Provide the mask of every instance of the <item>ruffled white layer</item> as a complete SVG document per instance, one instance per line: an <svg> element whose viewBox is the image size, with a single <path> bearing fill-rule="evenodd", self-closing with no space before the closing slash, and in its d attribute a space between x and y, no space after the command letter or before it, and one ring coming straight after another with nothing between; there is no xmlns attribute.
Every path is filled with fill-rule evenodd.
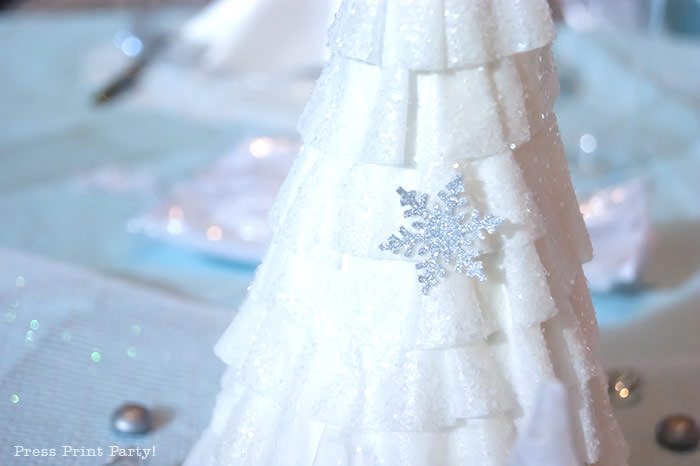
<svg viewBox="0 0 700 466"><path fill-rule="evenodd" d="M413 166L420 160L454 160L483 157L501 153L529 140L533 134L546 127L559 88L549 46L476 67L444 73L418 73L405 70L384 69L334 55L320 78L298 125L304 144L336 157L390 165Z"/></svg>
<svg viewBox="0 0 700 466"><path fill-rule="evenodd" d="M339 425L385 430L430 430L454 425L455 419L484 416L528 405L537 382L555 375L573 386L582 384L596 372L597 366L591 352L596 340L593 313L580 269L565 300L555 303L547 292L546 279L528 276L531 263L509 263L513 276L525 276L521 294L511 294L507 284L492 284L489 296L470 296L468 290L461 291L460 297L477 301L472 303L450 303L448 298L434 298L448 307L437 306L427 297L428 305L401 292L400 286L374 273L371 261L335 270L318 268L318 277L325 271L329 277L317 283L293 279L295 261L268 263L271 273L263 266L244 306L216 347L217 354L258 392L275 400L293 398L312 418ZM567 372L567 365L555 370L558 361L579 364ZM369 271L367 278L356 276L357 265ZM280 292L273 297L266 294L273 283ZM310 292L315 297L308 304L300 296ZM535 311L530 315L521 306L531 300L525 307ZM288 293L293 284L303 287ZM388 286L371 285L373 279ZM413 276L400 279L415 281ZM280 251L270 251L279 258Z"/></svg>
<svg viewBox="0 0 700 466"><path fill-rule="evenodd" d="M576 288L580 267L574 258L549 252L561 249L546 237L532 243L482 256L491 279L482 283L458 273L449 273L441 286L441 292L422 295L413 263L400 260L379 261L345 255L339 263L330 263L298 255L279 246L273 246L264 264L259 270L250 294L255 306L274 311L275 316L309 328L312 334L342 333L346 339L336 340L335 344L357 346L366 345L391 347L404 350L415 348L441 348L468 344L476 339L484 339L496 331L512 326L525 327L539 323L553 316L558 307L568 307L569 297L580 298L579 311L588 310L587 315L592 315L585 287L581 290Z"/></svg>
<svg viewBox="0 0 700 466"><path fill-rule="evenodd" d="M347 57L384 67L420 70L439 70L478 65L511 55L547 45L554 39L555 32L546 0L515 1L511 0L346 0L342 5L329 32L329 47L334 51Z"/></svg>
<svg viewBox="0 0 700 466"><path fill-rule="evenodd" d="M377 248L402 225L409 228L413 220L404 218L396 187L428 193L432 200L437 200L437 194L456 173L462 173L470 206L505 220L496 233L477 243L476 247L483 252L496 251L531 243L545 232L568 251L574 251L575 258L564 252L562 258L575 262L585 262L591 258L591 247L570 181L564 152L553 116L544 121L548 124L528 142L517 147L483 159L463 159L457 162L442 159L420 162L414 168L370 164L335 157L307 147L301 152L280 192L271 216L271 223L277 235L276 240L297 253L339 263L343 254L375 259L401 259ZM415 262L416 258L402 258Z"/></svg>
<svg viewBox="0 0 700 466"><path fill-rule="evenodd" d="M229 382L227 374L224 378L225 389L219 395L211 424L185 462L185 466L259 466L264 465L287 466L385 466L389 465L442 466L502 466L508 463L508 446L513 443L520 421L507 416L499 416L466 420L457 426L438 432L409 432L355 431L304 419L289 407L259 396L241 385ZM595 463L599 466L621 466L626 464L626 451L617 446L624 444L613 417L608 416L609 408L604 378L595 378L587 385L586 411L573 403L570 408L578 420L595 419L601 443L590 447L603 452ZM584 456L580 458L582 464L588 462Z"/></svg>
<svg viewBox="0 0 700 466"><path fill-rule="evenodd" d="M595 326L584 280L580 274L568 301L554 317L540 325L520 328L511 326L464 346L426 350L399 351L380 341L373 347L348 343L352 336L347 331L314 334L312 326L302 327L305 322L291 322L275 308L267 310L256 301L261 297L253 293L216 348L217 353L229 366L210 427L192 456L198 460L190 464L204 465L203 459L217 451L210 464L252 465L407 464L416 465L503 464L516 429L532 407L536 389L545 379L556 377L569 386L569 398L574 419L573 428L581 462L620 466L624 464L619 433L607 403L606 383L590 348L595 346ZM381 463L392 458L411 458L412 461Z"/></svg>

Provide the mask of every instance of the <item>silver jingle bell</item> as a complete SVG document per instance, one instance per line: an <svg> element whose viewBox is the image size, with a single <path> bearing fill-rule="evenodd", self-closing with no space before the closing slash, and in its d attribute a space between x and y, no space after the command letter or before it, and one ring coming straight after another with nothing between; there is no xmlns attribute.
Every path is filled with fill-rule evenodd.
<svg viewBox="0 0 700 466"><path fill-rule="evenodd" d="M659 444L671 450L681 452L694 450L697 447L700 440L700 429L697 423L692 417L681 414L674 414L666 417L657 424L656 431L656 439Z"/></svg>
<svg viewBox="0 0 700 466"><path fill-rule="evenodd" d="M143 435L149 432L152 428L152 417L150 411L146 408L137 404L128 403L121 406L113 413L111 420L112 429L117 433L133 435Z"/></svg>
<svg viewBox="0 0 700 466"><path fill-rule="evenodd" d="M612 405L616 407L627 407L637 404L641 399L641 378L635 370L630 368L611 369L608 373L608 391Z"/></svg>

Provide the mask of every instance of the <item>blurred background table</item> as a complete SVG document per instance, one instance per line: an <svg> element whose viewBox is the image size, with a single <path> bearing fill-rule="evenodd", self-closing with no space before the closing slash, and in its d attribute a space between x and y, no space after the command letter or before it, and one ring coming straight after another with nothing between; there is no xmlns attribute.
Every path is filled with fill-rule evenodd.
<svg viewBox="0 0 700 466"><path fill-rule="evenodd" d="M96 86L86 82L88 56L98 44L110 44L115 32L128 27L132 16L123 11L96 12L0 16L0 42L13 45L0 48L0 60L3 70L0 113L3 129L0 133L0 152L3 168L0 172L0 217L4 219L0 242L5 245L155 284L190 295L235 305L247 286L252 268L250 264L231 264L173 249L128 232L126 226L128 219L143 209L175 180L185 177L219 156L239 138L265 133L268 128L243 121L218 125L177 118L161 112L128 108L117 105L96 108L92 101ZM112 170L126 180L117 186L84 183L105 170Z"/></svg>
<svg viewBox="0 0 700 466"><path fill-rule="evenodd" d="M287 108L266 122L258 118L202 119L154 107L117 102L97 109L91 102L96 85L90 79L95 49L112 42L115 32L128 28L134 16L126 10L102 10L51 14L36 11L0 14L0 207L0 247L14 250L0 254L4 290L11 290L24 267L35 272L45 266L60 283L62 266L33 256L76 265L66 276L81 276L83 267L124 281L101 278L81 291L81 280L73 281L77 297L93 294L95 288L146 287L144 301L166 303L149 318L154 340L167 347L172 322L159 328L158 322L170 308L198 323L199 333L182 336L191 346L172 348L180 356L163 360L149 359L121 380L104 367L108 362L120 374L131 360L105 357L101 375L88 365L76 365L68 379L49 379L28 375L25 364L54 360L41 357L56 350L57 336L41 326L35 343L25 341L33 321L50 317L52 309L37 304L32 312L0 322L0 369L0 406L13 417L2 417L0 432L21 432L30 441L51 441L51 429L73 429L88 415L90 432L81 437L85 442L117 442L107 428L106 416L121 394L149 400L147 379L176 374L166 381L176 395L166 400L176 414L157 439L168 444L191 442L207 420L220 369L208 350L244 296L256 264L224 260L173 246L127 231L128 220L166 193L170 186L213 162L241 139L269 134L294 134L294 112ZM646 165L643 173L658 185L654 206L663 224L678 227L658 230L662 268L683 262L683 273L659 288L633 293L616 293L595 297L601 320L617 323L601 332L602 357L607 366L635 366L646 379L648 397L637 407L620 411L620 417L633 448L633 465L698 465L698 453L677 457L656 447L653 441L654 422L670 410L682 410L700 417L700 397L697 390L700 350L700 259L697 253L700 216L700 139L695 151L682 158ZM33 429L42 409L54 409L45 399L35 406L26 402L40 395L33 386L50 383L56 391L85 393L87 383L97 393L111 394L82 412L71 413L64 404L65 417L51 416L42 432ZM191 384L187 369L196 366L196 355L204 355L195 398L176 387ZM621 309L632 309L629 319L606 319ZM23 387L26 393L12 406L8 400ZM193 10L177 9L168 13L183 18ZM89 328L107 323L93 315ZM51 327L57 332L66 329L58 318ZM675 272L656 269L657 276L672 277ZM189 415L185 429L172 427ZM176 453L165 463L155 461L149 464L176 464ZM6 300L1 311L11 312L12 300ZM39 1L27 1L24 6L32 11ZM19 409L28 409L32 417L21 416ZM122 312L110 300L111 312ZM31 292L32 282L28 280L25 292ZM144 389L130 391L130 383ZM136 320L133 310L123 311ZM95 352L89 344L83 350Z"/></svg>

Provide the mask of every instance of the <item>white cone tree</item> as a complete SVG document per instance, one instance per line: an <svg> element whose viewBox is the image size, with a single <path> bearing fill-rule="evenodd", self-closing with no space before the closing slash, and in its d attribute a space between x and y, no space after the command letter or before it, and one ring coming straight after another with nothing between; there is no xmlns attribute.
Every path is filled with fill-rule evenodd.
<svg viewBox="0 0 700 466"><path fill-rule="evenodd" d="M595 356L597 326L581 265L592 253L571 184L552 106L558 90L549 44L555 35L546 0L345 0L330 31L331 58L298 125L305 144L280 193L272 218L276 234L241 310L215 348L228 367L210 426L189 456L187 465L314 466L407 466L506 465L516 437L534 406L538 386L556 378L567 388L573 444L579 463L624 466L626 450L608 403L605 376Z"/></svg>

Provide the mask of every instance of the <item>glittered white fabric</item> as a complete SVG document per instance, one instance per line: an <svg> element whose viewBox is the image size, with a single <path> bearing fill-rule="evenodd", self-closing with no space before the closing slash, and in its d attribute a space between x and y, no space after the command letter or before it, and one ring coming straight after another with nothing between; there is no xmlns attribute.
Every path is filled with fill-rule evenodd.
<svg viewBox="0 0 700 466"><path fill-rule="evenodd" d="M545 0L510 1L444 0L345 0L331 32L332 57L298 125L305 144L281 190L272 213L275 237L239 314L217 344L216 353L228 365L212 423L190 455L186 466L377 466L506 466L516 435L534 406L538 386L555 377L567 387L574 447L579 464L625 466L626 451L608 402L605 378L595 354L598 328L580 263L591 257L591 248L573 191L552 107L558 89L548 44L554 35ZM457 175L461 174L471 206L503 220L494 233L474 243L487 275L486 282L451 272L426 296L414 274L417 257L395 255L377 248L405 219L396 198L396 187L435 194Z"/></svg>
<svg viewBox="0 0 700 466"><path fill-rule="evenodd" d="M549 46L538 49L475 67L445 72L418 72L402 69L387 69L355 61L338 54L334 55L320 78L298 125L304 141L330 156L387 165L412 166L420 157L424 160L478 158L490 156L527 142L532 136L550 124L552 106L559 90Z"/></svg>
<svg viewBox="0 0 700 466"><path fill-rule="evenodd" d="M345 0L341 6L329 33L329 47L344 56L387 68L398 68L418 70L440 70L477 65L546 45L553 40L555 32L546 0Z"/></svg>

